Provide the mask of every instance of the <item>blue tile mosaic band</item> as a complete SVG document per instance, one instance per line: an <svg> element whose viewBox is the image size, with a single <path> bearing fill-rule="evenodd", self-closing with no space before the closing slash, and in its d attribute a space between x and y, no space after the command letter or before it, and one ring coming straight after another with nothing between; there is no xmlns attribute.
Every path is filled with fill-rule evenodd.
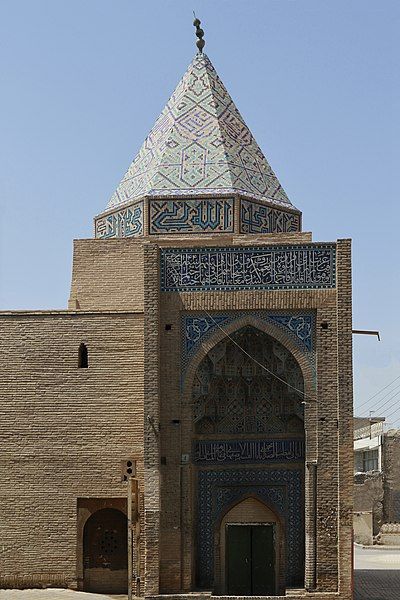
<svg viewBox="0 0 400 600"><path fill-rule="evenodd" d="M233 232L233 220L234 202L233 198L223 199L186 199L164 200L154 200L150 201L150 234L191 233L228 233Z"/></svg>
<svg viewBox="0 0 400 600"><path fill-rule="evenodd" d="M143 235L143 201L103 217L98 218L95 222L95 237L105 239L119 237L134 237Z"/></svg>
<svg viewBox="0 0 400 600"><path fill-rule="evenodd" d="M161 250L161 291L200 291L274 289L318 289L335 287L335 244L321 244L319 245L284 246L274 246L243 248L206 248L166 249Z"/></svg>
<svg viewBox="0 0 400 600"><path fill-rule="evenodd" d="M276 512L282 520L285 533L286 565L286 586L300 586L304 577L304 532L303 471L290 469L266 470L244 468L246 469L198 470L197 552L197 583L202 588L210 588L213 584L214 562L214 531L219 520L229 507L249 496L253 496L264 502Z"/></svg>
<svg viewBox="0 0 400 600"><path fill-rule="evenodd" d="M304 459L305 446L303 440L296 439L254 440L241 440L195 440L193 444L193 452L192 459L193 463L200 465L215 464L250 464L274 462L297 462Z"/></svg>
<svg viewBox="0 0 400 600"><path fill-rule="evenodd" d="M240 229L241 233L260 234L275 232L296 232L300 231L300 215L294 213L288 212L273 208L261 203L248 200L242 198L240 210Z"/></svg>

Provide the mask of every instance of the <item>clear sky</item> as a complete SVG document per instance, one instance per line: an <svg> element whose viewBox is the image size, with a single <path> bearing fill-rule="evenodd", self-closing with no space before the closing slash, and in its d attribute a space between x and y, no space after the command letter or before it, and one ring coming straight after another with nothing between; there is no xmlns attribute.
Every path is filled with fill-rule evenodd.
<svg viewBox="0 0 400 600"><path fill-rule="evenodd" d="M399 60L400 2L394 0L92 0L0 0L0 309L66 308L69 289L73 238L92 237L92 216L101 212L194 54L193 8L204 26L207 53L293 203L303 211L303 228L312 232L315 241L329 241L344 237L353 237L354 328L380 329L383 341L367 336L354 337L355 397L357 406L366 403L365 411L377 409L389 399L387 414L397 410L389 420L400 426L400 379L368 403L367 399L400 375L399 183L400 131L399 104Z"/></svg>

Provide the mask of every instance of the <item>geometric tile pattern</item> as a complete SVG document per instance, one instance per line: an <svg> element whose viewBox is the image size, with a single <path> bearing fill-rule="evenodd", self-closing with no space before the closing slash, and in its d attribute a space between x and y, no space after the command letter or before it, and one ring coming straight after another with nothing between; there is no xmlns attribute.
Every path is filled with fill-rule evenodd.
<svg viewBox="0 0 400 600"><path fill-rule="evenodd" d="M241 233L258 234L276 232L295 232L300 231L300 215L293 213L275 209L259 202L254 202L249 200L241 199L240 221L240 229Z"/></svg>
<svg viewBox="0 0 400 600"><path fill-rule="evenodd" d="M237 247L215 248L180 248L162 249L161 254L161 291L247 290L260 289L314 289L335 287L335 244L321 244L319 245L304 245L253 247L249 248Z"/></svg>
<svg viewBox="0 0 400 600"><path fill-rule="evenodd" d="M225 326L241 319L246 316L250 316L261 322L273 324L279 328L301 349L311 368L314 384L316 383L315 342L315 313L311 311L281 311L277 312L261 311L233 311L212 313L212 318L203 313L187 314L181 317L181 333L182 337L181 354L181 385L183 385L186 370L189 363L198 351L201 344L209 338L219 326Z"/></svg>
<svg viewBox="0 0 400 600"><path fill-rule="evenodd" d="M205 54L198 53L194 58L112 197L107 208L116 207L147 195L154 196L166 195L171 196L203 194L213 195L238 193L259 199L264 199L279 206L292 208L291 203L208 58Z"/></svg>
<svg viewBox="0 0 400 600"><path fill-rule="evenodd" d="M202 233L233 232L233 198L223 199L185 199L163 200L154 200L150 201L150 234L187 233Z"/></svg>
<svg viewBox="0 0 400 600"><path fill-rule="evenodd" d="M214 562L214 529L217 522L229 506L250 494L265 502L282 518L285 535L286 565L286 586L299 586L304 585L304 531L303 474L301 470L282 469L276 470L251 469L247 467L242 469L206 470L198 470L197 503L197 584L203 588L210 588L213 584Z"/></svg>
<svg viewBox="0 0 400 600"><path fill-rule="evenodd" d="M262 440L258 439L246 440L216 440L195 440L193 443L193 462L198 465L244 463L250 464L272 462L294 462L304 460L304 440L296 439L280 439Z"/></svg>
<svg viewBox="0 0 400 600"><path fill-rule="evenodd" d="M304 351L309 352L313 351L313 340L315 325L315 314L311 311L301 312L281 312L255 311L234 311L222 313L213 313L212 318L205 314L193 314L183 316L184 354L185 360L189 360L197 350L198 346L208 338L219 325L226 325L238 320L246 316L251 316L267 323L271 323L277 325Z"/></svg>
<svg viewBox="0 0 400 600"><path fill-rule="evenodd" d="M119 237L133 237L143 235L143 202L139 202L128 207L117 211L114 213L99 218L95 220L95 237L105 239Z"/></svg>

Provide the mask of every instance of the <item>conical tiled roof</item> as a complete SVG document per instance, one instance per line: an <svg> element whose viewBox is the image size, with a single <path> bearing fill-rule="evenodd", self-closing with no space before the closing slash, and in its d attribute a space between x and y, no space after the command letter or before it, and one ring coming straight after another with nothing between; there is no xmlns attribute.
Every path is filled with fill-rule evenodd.
<svg viewBox="0 0 400 600"><path fill-rule="evenodd" d="M141 148L109 202L107 209L121 205L144 196L210 194L217 195L238 192L283 206L293 208L287 196L208 58L205 54L197 53Z"/></svg>

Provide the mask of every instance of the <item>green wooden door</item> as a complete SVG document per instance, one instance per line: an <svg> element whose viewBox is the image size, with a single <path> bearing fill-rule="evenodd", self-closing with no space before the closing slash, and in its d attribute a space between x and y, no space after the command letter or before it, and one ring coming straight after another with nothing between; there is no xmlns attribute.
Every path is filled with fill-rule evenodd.
<svg viewBox="0 0 400 600"><path fill-rule="evenodd" d="M274 548L274 538L273 525L256 525L251 527L252 549L252 595L260 596L265 595L273 595L275 592L275 571Z"/></svg>
<svg viewBox="0 0 400 600"><path fill-rule="evenodd" d="M275 593L275 569L273 525L235 525L227 524L226 531L226 569L227 586L226 594L231 595L270 595Z"/></svg>
<svg viewBox="0 0 400 600"><path fill-rule="evenodd" d="M240 596L245 595L251 595L251 529L249 526L235 525L227 525L226 545L227 567L227 594L234 595Z"/></svg>

